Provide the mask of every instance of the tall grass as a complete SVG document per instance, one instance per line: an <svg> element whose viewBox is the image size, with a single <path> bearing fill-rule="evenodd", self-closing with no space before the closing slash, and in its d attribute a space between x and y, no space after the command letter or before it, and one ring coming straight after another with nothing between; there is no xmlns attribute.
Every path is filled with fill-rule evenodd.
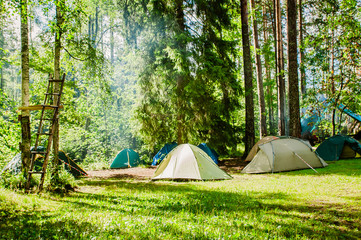
<svg viewBox="0 0 361 240"><path fill-rule="evenodd" d="M113 179L109 180L91 179L78 180L79 190L66 196L44 194L40 196L22 194L0 188L0 236L5 239L181 239L361 239L361 160L345 160L332 163L326 168L317 170L319 174L306 170L274 174L250 175L232 174L234 179L227 181L201 182L176 182L164 181L154 182L129 179Z"/></svg>

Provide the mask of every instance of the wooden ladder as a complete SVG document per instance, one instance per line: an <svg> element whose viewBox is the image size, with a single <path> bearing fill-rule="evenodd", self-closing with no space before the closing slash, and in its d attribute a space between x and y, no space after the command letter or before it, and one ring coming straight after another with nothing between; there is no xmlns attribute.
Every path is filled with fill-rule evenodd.
<svg viewBox="0 0 361 240"><path fill-rule="evenodd" d="M45 94L44 102L41 106L41 114L38 129L36 135L36 139L34 147L31 151L31 156L30 167L28 172L26 185L25 187L25 191L28 192L30 191L30 185L32 174L41 174L41 176L37 191L38 192L42 191L46 172L54 133L54 126L58 119L61 97L63 89L65 78L65 74L63 74L62 79L57 80L53 79L51 75L49 75L47 90ZM44 160L41 171L34 171L34 168L37 154L41 154L45 155ZM45 150L38 149L40 141L42 136L47 136L47 141L45 138L45 145L44 143ZM54 93L53 83L60 83L59 92ZM45 110L53 110L52 114L49 115L53 117L45 117ZM49 121L48 126L46 130L44 130L44 125L43 121Z"/></svg>

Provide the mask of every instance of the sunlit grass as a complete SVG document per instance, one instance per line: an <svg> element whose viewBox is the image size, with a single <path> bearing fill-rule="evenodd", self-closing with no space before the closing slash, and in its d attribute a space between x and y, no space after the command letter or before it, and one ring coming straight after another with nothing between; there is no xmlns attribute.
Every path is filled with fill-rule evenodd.
<svg viewBox="0 0 361 240"><path fill-rule="evenodd" d="M233 174L234 179L227 181L201 182L178 182L162 181L156 182L118 179L106 180L86 179L78 180L79 188L77 192L64 196L44 194L40 196L16 193L0 188L0 236L7 239L130 239L279 239L361 239L361 160L346 160L332 163L326 168L317 170L318 174L310 170L295 171L286 173L250 175Z"/></svg>

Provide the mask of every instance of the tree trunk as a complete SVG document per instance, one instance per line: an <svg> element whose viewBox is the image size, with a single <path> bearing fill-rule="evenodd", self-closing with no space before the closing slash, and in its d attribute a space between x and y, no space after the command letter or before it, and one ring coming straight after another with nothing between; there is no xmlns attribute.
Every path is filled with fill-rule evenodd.
<svg viewBox="0 0 361 240"><path fill-rule="evenodd" d="M88 35L90 42L92 39L92 19L91 15L89 15L88 20ZM91 44L93 44L92 42Z"/></svg>
<svg viewBox="0 0 361 240"><path fill-rule="evenodd" d="M183 90L186 84L185 76L181 73L178 73L177 84L177 90L176 88L177 96L177 138L178 144L181 144L185 142L185 138L186 138L184 134L185 128L184 126L185 118L183 111L184 107L183 100ZM183 33L185 30L185 23L183 7L183 1L181 0L176 0L176 20L178 27L178 29L179 33ZM183 39L179 39L181 40L178 40L178 45L180 49L184 50L186 47Z"/></svg>
<svg viewBox="0 0 361 240"><path fill-rule="evenodd" d="M330 66L330 70L331 74L330 77L331 93L331 97L332 99L335 98L335 94L336 92L335 88L334 75L334 31L332 28L331 39L331 48L330 52L331 52ZM336 99L334 101L334 106L332 112L332 135L335 135L336 127L335 117L336 115L336 108L338 103Z"/></svg>
<svg viewBox="0 0 361 240"><path fill-rule="evenodd" d="M297 4L296 0L287 0L287 22L288 44L288 73L289 79L288 79L289 113L290 118L289 123L289 132L290 136L297 137L299 138L301 135L300 114L299 99L299 90L298 75L297 52Z"/></svg>
<svg viewBox="0 0 361 240"><path fill-rule="evenodd" d="M333 98L334 102L334 106L332 114L333 128L333 135L337 134L336 133L336 111L337 107L339 104L342 92L343 91L345 86L348 85L349 81L347 81L344 83L343 71L343 67L341 65L340 70L340 84L338 84L339 88L337 95L336 93L336 89L333 82L333 89L334 93ZM342 113L346 107L346 105L341 111L340 120L338 121L340 121L339 125L341 125L341 121Z"/></svg>
<svg viewBox="0 0 361 240"><path fill-rule="evenodd" d="M104 53L104 37L102 35L101 33L99 39L100 37L101 51L102 52ZM104 18L100 17L99 22L99 31L102 32L104 27L103 24L103 19Z"/></svg>
<svg viewBox="0 0 361 240"><path fill-rule="evenodd" d="M273 131L273 109L272 105L273 101L273 95L271 85L271 79L270 66L267 56L265 59L265 70L266 74L267 90L267 101L268 115L269 131L271 135ZM264 42L267 43L268 41L267 22L266 14L267 14L265 5L264 7L263 5L263 28Z"/></svg>
<svg viewBox="0 0 361 240"><path fill-rule="evenodd" d="M95 20L95 27L94 40L93 38L94 42L96 41L99 29L99 7L96 7Z"/></svg>
<svg viewBox="0 0 361 240"><path fill-rule="evenodd" d="M57 28L55 34L55 38L54 61L54 79L60 80L60 65L61 49L62 25L64 21L62 14L62 10L64 9L65 4L65 0L57 0L56 3L56 16ZM53 151L54 157L53 161L52 184L57 183L59 171L59 159L58 155L59 149L59 120L57 119L55 123L54 129L53 142ZM58 93L60 91L60 87L58 82L54 82L54 92ZM54 96L54 104L56 105L58 100L58 96Z"/></svg>
<svg viewBox="0 0 361 240"><path fill-rule="evenodd" d="M299 20L299 44L300 42L299 51L299 57L300 65L299 63L300 73L300 78L302 98L306 93L306 78L304 62L304 56L303 29L304 28L303 23L303 11L302 0L298 0Z"/></svg>
<svg viewBox="0 0 361 240"><path fill-rule="evenodd" d="M241 0L241 11L242 33L243 57L244 76L245 86L245 101L246 115L245 138L245 149L244 156L246 156L255 143L254 112L253 90L252 75L252 63L250 49L249 33L248 24L248 13L247 0Z"/></svg>
<svg viewBox="0 0 361 240"><path fill-rule="evenodd" d="M260 129L260 138L267 136L266 114L265 104L264 93L263 85L262 70L261 60L260 53L260 49L258 39L258 31L257 20L255 15L256 13L254 0L251 0L251 6L253 13L252 15L253 19L254 45L255 51L256 66L257 78L258 98L259 110L260 126L259 131Z"/></svg>
<svg viewBox="0 0 361 240"><path fill-rule="evenodd" d="M336 110L335 107L332 111L332 136L334 136L336 132L336 119L335 121L336 115Z"/></svg>
<svg viewBox="0 0 361 240"><path fill-rule="evenodd" d="M3 85L4 81L3 76L3 69L1 66L0 71L1 76L0 79L0 90L4 91L4 86Z"/></svg>
<svg viewBox="0 0 361 240"><path fill-rule="evenodd" d="M113 24L113 19L111 19L111 23L110 36L110 52L111 60L111 64L114 64L114 33L112 28L114 23Z"/></svg>
<svg viewBox="0 0 361 240"><path fill-rule="evenodd" d="M22 106L25 107L29 106L29 48L28 17L28 7L27 0L22 0L20 5L21 9L21 52L22 82ZM22 154L22 169L24 176L27 176L30 165L31 157L30 149L31 145L30 119L30 111L22 111L20 119L21 119L21 125L22 133L21 137L20 150Z"/></svg>
<svg viewBox="0 0 361 240"><path fill-rule="evenodd" d="M12 74L11 81L13 83L12 87L12 91L13 95L12 94L13 100L15 102L19 100L16 97L16 82L17 80L16 75L16 71L14 68L12 72L11 70Z"/></svg>
<svg viewBox="0 0 361 240"><path fill-rule="evenodd" d="M278 92L279 88L278 87L278 44L277 39L276 20L276 0L273 0L273 12L272 17L273 17L272 21L272 25L274 40L274 46L275 52L274 50L275 56L275 67L274 76L277 88L277 109L276 113L278 117L279 115L279 96ZM277 121L273 121L274 124ZM274 126L274 129L276 129L276 126ZM278 128L278 123L277 125L277 130Z"/></svg>
<svg viewBox="0 0 361 240"><path fill-rule="evenodd" d="M341 135L342 133L342 126L343 120L342 122L342 117L344 110L346 107L346 105L340 112L339 120L338 131ZM347 120L346 118L345 120Z"/></svg>
<svg viewBox="0 0 361 240"><path fill-rule="evenodd" d="M4 91L4 85L3 70L3 66L0 66L0 90ZM0 48L3 48L4 46L4 37L3 32L4 31L0 30ZM2 6L0 5L0 18L1 18L3 13L1 12L2 10ZM2 27L1 21L0 23L0 27Z"/></svg>
<svg viewBox="0 0 361 240"><path fill-rule="evenodd" d="M275 22L276 20L275 27L276 31L277 57L277 79L278 101L278 135L283 136L281 135L285 135L285 87L284 66L283 49L282 36L282 32L281 11L280 0L275 0Z"/></svg>

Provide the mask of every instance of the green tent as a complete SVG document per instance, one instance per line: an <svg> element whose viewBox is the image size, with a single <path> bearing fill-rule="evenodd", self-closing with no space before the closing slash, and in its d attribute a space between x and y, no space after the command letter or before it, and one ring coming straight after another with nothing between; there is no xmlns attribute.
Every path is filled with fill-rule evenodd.
<svg viewBox="0 0 361 240"><path fill-rule="evenodd" d="M113 161L110 167L111 168L121 168L136 167L140 162L139 154L134 151L135 150L129 149L125 149L120 152L117 155Z"/></svg>
<svg viewBox="0 0 361 240"><path fill-rule="evenodd" d="M262 144L258 145L257 150L257 154L253 158L251 162L242 170L242 173L261 173L290 171L294 170L324 167L328 165L324 161L313 152L311 146L300 139L292 138L277 138Z"/></svg>
<svg viewBox="0 0 361 240"><path fill-rule="evenodd" d="M60 150L59 150L58 154L60 162L65 164L64 165L65 169L75 177L83 176L87 175L86 171L85 171L70 158L64 151ZM4 172L8 170L15 175L21 172L21 153L19 153L7 164L0 174L0 175ZM35 160L34 170L37 171L41 171L43 165L44 155L40 154L37 154ZM38 146L37 150L41 151L45 151L45 148L41 146Z"/></svg>
<svg viewBox="0 0 361 240"><path fill-rule="evenodd" d="M316 152L319 156L325 160L330 161L349 158L354 158L358 155L356 153L361 154L361 145L358 141L351 137L344 135L336 135L329 138L322 142L316 150Z"/></svg>
<svg viewBox="0 0 361 240"><path fill-rule="evenodd" d="M70 158L64 151L60 150L59 151L58 153L59 159L64 165L65 169L69 172L75 177L83 176L87 176L88 175L84 169L83 169Z"/></svg>
<svg viewBox="0 0 361 240"><path fill-rule="evenodd" d="M202 150L196 146L189 144L181 144L172 150L164 159L158 167L154 174L152 180L165 179L184 179L207 180L212 180L231 179L232 177L218 167L210 157Z"/></svg>

